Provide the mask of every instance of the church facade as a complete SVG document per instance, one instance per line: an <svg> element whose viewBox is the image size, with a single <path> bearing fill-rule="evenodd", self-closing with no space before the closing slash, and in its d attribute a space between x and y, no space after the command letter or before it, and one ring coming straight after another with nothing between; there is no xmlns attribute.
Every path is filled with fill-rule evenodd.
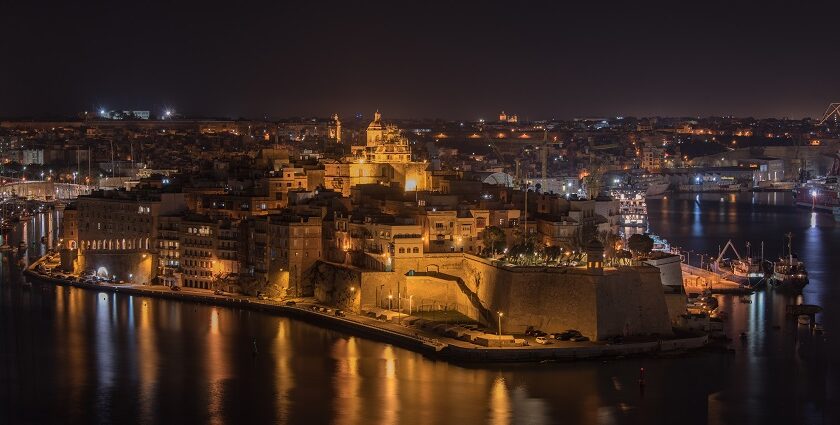
<svg viewBox="0 0 840 425"><path fill-rule="evenodd" d="M326 162L324 182L327 188L340 192L346 196L350 196L350 188L360 184L370 184L397 185L407 191L427 190L430 186L430 175L427 171L428 163L413 161L409 141L396 126L383 123L381 115L377 110L372 121L368 126L366 132L366 144L362 146L353 146L351 150L352 154L341 161Z"/></svg>

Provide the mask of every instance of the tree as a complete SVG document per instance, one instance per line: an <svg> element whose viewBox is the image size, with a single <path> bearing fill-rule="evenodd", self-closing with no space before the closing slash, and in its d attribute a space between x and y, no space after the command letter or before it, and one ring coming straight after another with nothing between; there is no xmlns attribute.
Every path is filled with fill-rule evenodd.
<svg viewBox="0 0 840 425"><path fill-rule="evenodd" d="M559 246L553 245L555 246L549 246L544 248L544 254L546 258L546 261L550 262L555 261L562 255L563 249Z"/></svg>
<svg viewBox="0 0 840 425"><path fill-rule="evenodd" d="M654 243L653 239L649 236L645 234L633 234L628 240L628 247L634 254L639 255L647 255L652 251Z"/></svg>
<svg viewBox="0 0 840 425"><path fill-rule="evenodd" d="M503 230L496 226L491 226L485 229L483 237L485 246L489 248L493 254L505 248L506 242L506 236Z"/></svg>

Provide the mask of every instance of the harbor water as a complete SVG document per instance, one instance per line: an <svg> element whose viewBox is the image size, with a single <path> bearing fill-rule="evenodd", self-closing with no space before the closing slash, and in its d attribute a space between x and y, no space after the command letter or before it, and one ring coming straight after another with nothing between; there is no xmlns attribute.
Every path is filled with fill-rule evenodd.
<svg viewBox="0 0 840 425"><path fill-rule="evenodd" d="M802 296L788 296L764 290L743 301L738 296L720 296L720 308L729 314L726 329L733 338L728 350L706 350L673 357L558 363L469 366L431 360L411 351L289 319L260 313L173 301L24 283L14 256L5 253L0 274L0 423L160 423L417 424L447 423L538 424L730 424L840 424L840 347L837 343L840 270L840 226L827 214L813 214L793 206L791 195L779 193L673 195L648 201L651 230L686 250L714 254L730 237L739 249L749 240L754 254L763 239L768 259L782 252L784 233L793 232L793 249L806 261L811 279ZM785 305L800 302L826 307L816 318L826 329L825 336L814 335L785 314ZM25 237L30 245L58 226L54 214L42 214L12 230L13 245ZM36 258L46 248L39 242L24 255Z"/></svg>

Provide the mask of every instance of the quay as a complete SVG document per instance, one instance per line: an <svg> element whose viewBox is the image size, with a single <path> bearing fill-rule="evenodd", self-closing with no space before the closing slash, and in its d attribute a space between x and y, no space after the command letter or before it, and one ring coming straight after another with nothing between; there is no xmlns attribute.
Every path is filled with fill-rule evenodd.
<svg viewBox="0 0 840 425"><path fill-rule="evenodd" d="M727 279L721 274L689 265L685 263L681 263L681 268L683 279L683 284L687 293L701 293L708 290L711 293L752 293L754 290L746 288L734 281Z"/></svg>
<svg viewBox="0 0 840 425"><path fill-rule="evenodd" d="M410 322L410 316L402 316L401 322L385 321L363 315L346 312L340 316L332 313L330 307L319 304L310 298L285 299L280 301L235 294L216 295L208 290L185 288L179 291L173 291L164 286L152 286L128 284L94 284L45 275L36 270L37 266L45 260L46 255L33 263L22 272L30 281L61 286L71 286L83 289L182 301L188 301L224 307L240 308L291 317L321 326L388 343L423 354L428 357L456 363L491 363L557 361L569 361L587 359L618 358L626 356L651 355L662 353L681 353L687 350L702 348L708 343L708 335L696 335L618 344L608 344L604 342L586 342L554 341L549 345L536 345L493 347L493 342L512 338L508 335L485 334L492 346L478 345L465 341L440 335L431 331L401 324ZM319 307L330 313L318 311Z"/></svg>

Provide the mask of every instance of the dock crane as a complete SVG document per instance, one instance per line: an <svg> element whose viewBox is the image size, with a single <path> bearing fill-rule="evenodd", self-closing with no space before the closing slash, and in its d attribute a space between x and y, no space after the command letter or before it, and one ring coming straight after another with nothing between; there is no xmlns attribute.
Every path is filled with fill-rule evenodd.
<svg viewBox="0 0 840 425"><path fill-rule="evenodd" d="M741 257L737 250L732 243L731 239L724 245L723 249L719 250L719 254L713 263L716 271L720 272L720 262L726 252L730 248L734 253L737 259L740 261Z"/></svg>

